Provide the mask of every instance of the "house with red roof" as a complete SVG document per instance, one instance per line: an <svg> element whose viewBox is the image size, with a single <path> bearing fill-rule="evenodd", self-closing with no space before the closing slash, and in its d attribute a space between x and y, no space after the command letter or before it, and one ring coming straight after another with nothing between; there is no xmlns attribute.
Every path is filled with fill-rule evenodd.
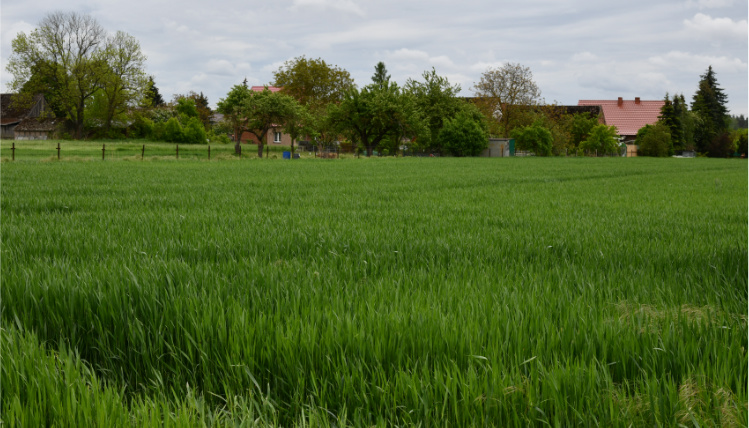
<svg viewBox="0 0 749 428"><path fill-rule="evenodd" d="M653 100L641 100L638 96L633 100L624 100L621 96L616 100L580 100L577 106L600 106L601 110L602 121L605 125L614 126L617 128L619 136L628 144L633 144L638 130L647 125L651 125L656 123L663 107L665 103L663 100L651 101Z"/></svg>

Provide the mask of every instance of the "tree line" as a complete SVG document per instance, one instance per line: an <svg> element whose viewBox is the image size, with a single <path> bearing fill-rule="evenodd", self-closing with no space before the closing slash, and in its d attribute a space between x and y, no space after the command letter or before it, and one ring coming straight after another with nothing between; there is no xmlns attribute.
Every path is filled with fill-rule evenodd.
<svg viewBox="0 0 749 428"><path fill-rule="evenodd" d="M591 112L571 112L561 106L546 104L529 68L512 62L485 71L473 88L474 97L460 97L461 88L433 70L423 72L420 79L408 79L402 86L392 80L383 62L376 64L370 83L359 88L346 70L322 60L301 56L288 61L276 70L270 83L282 91L253 91L245 81L232 87L216 106L226 119L218 124L210 121L213 114L204 93L176 94L170 102L165 102L152 77L145 74L145 58L136 39L121 31L109 34L88 15L58 12L47 15L30 34L20 33L12 42L13 50L8 67L13 77L9 87L18 94L18 102L30 101L35 94L43 93L56 117L65 117L72 136L148 138L179 143L228 142L230 134L237 142L245 132L259 140L258 153L261 157L266 135L271 129L282 130L292 137L292 146L302 138L324 148L335 144L371 155L376 150L384 154L409 152L475 156L487 147L489 136L516 139L516 148L544 156L574 153L610 153L620 150L616 128L601 124L598 116ZM687 149L718 157L746 149L746 118L727 116L726 99L711 67L701 78L690 107L682 95L666 98L659 122L641 129L636 142L643 155L663 156Z"/></svg>

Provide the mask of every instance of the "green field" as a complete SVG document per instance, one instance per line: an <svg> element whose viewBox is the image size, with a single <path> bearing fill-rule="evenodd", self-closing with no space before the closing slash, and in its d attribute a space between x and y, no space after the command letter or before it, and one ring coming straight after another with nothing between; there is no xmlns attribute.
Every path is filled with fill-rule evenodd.
<svg viewBox="0 0 749 428"><path fill-rule="evenodd" d="M4 161L1 166L2 421L9 426L478 426L747 426L747 163L739 160L613 158L391 159L203 161L154 159L144 162Z"/></svg>

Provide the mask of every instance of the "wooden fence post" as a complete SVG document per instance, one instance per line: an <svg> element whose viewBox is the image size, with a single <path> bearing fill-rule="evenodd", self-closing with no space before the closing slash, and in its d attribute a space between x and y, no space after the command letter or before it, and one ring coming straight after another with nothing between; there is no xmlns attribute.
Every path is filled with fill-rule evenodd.
<svg viewBox="0 0 749 428"><path fill-rule="evenodd" d="M208 146L208 160L212 159L211 158L211 148L209 144Z"/></svg>
<svg viewBox="0 0 749 428"><path fill-rule="evenodd" d="M176 148L176 158L179 159L179 147L177 143Z"/></svg>
<svg viewBox="0 0 749 428"><path fill-rule="evenodd" d="M102 160L105 160L105 144L103 144L102 151Z"/></svg>
<svg viewBox="0 0 749 428"><path fill-rule="evenodd" d="M141 160L145 159L144 158L145 146L144 144L142 147L142 153Z"/></svg>
<svg viewBox="0 0 749 428"><path fill-rule="evenodd" d="M12 143L11 151L12 153L12 159L14 162L15 158L15 143Z"/></svg>
<svg viewBox="0 0 749 428"><path fill-rule="evenodd" d="M57 146L56 150L57 148L57 157L59 161L60 159L60 143L58 142Z"/></svg>

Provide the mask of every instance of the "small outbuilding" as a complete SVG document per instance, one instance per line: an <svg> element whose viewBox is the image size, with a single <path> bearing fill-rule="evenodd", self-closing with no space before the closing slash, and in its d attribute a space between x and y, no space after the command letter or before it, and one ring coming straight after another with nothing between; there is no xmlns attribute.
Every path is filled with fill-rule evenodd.
<svg viewBox="0 0 749 428"><path fill-rule="evenodd" d="M15 135L15 140L44 140L51 139L54 135L58 127L60 121L55 118L26 118L20 122L14 131Z"/></svg>
<svg viewBox="0 0 749 428"><path fill-rule="evenodd" d="M0 94L0 111L1 139L46 139L51 138L56 129L58 121L53 116L43 95L39 94L29 100L14 94Z"/></svg>
<svg viewBox="0 0 749 428"><path fill-rule="evenodd" d="M514 155L514 139L510 139L490 138L489 141L488 147L481 153L481 157L508 157Z"/></svg>

